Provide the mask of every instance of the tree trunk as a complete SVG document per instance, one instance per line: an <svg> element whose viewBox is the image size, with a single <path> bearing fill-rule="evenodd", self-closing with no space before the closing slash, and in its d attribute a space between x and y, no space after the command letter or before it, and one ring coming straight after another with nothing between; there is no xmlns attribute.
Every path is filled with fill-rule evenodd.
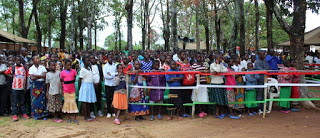
<svg viewBox="0 0 320 138"><path fill-rule="evenodd" d="M200 17L199 12L199 8L200 8L198 4L200 3L197 3L196 6L196 45L197 51L201 51L200 42L201 41L200 39L200 35L199 20L199 15Z"/></svg>
<svg viewBox="0 0 320 138"><path fill-rule="evenodd" d="M145 50L145 46L146 34L146 30L147 20L146 22L147 18L147 14L148 10L147 3L148 0L144 0L144 10L140 12L143 12L143 20L142 35L142 49Z"/></svg>
<svg viewBox="0 0 320 138"><path fill-rule="evenodd" d="M214 20L215 24L216 38L216 45L217 51L221 52L220 51L220 27L219 29L220 25L220 21L218 15L217 11L218 13L216 2L214 2L214 12L215 16Z"/></svg>
<svg viewBox="0 0 320 138"><path fill-rule="evenodd" d="M35 24L36 24L37 40L38 44L37 42L37 50L41 52L41 46L42 38L42 34L39 21L38 16L37 5L36 0L34 0L32 1L33 5L33 9L35 10L34 15Z"/></svg>
<svg viewBox="0 0 320 138"><path fill-rule="evenodd" d="M160 4L161 8L161 17L163 25L162 32L163 30L163 38L165 42L164 49L166 52L167 50L167 46L168 44L166 40L166 32L167 34L166 29L166 23L164 15L163 4L161 0L160 1L161 6Z"/></svg>
<svg viewBox="0 0 320 138"><path fill-rule="evenodd" d="M170 25L169 27L170 21L170 7L169 2L170 4L169 0L167 0L167 4L166 19L166 40L164 41L167 41L167 45L166 50L169 51L170 49Z"/></svg>
<svg viewBox="0 0 320 138"><path fill-rule="evenodd" d="M117 51L118 49L118 29L116 29L115 33L114 37L115 35L115 45L114 50Z"/></svg>
<svg viewBox="0 0 320 138"><path fill-rule="evenodd" d="M83 34L84 25L83 27L82 9L82 4L80 0L78 0L79 10L77 16L78 14L78 19L79 33L80 48L80 50L83 50L84 41Z"/></svg>
<svg viewBox="0 0 320 138"><path fill-rule="evenodd" d="M87 23L88 27L87 25L88 31L87 30L88 35L88 43L86 49L88 50L92 50L92 25L94 17L95 10L94 6L95 0L91 0L88 7L87 12L88 10L87 15L87 21L88 25Z"/></svg>
<svg viewBox="0 0 320 138"><path fill-rule="evenodd" d="M48 44L49 50L50 52L52 47L51 43L52 37L51 39L52 34L51 36L52 26L52 19L51 12L51 8L49 5L48 9L49 7L48 11L49 9L49 14L50 14L48 18Z"/></svg>
<svg viewBox="0 0 320 138"><path fill-rule="evenodd" d="M205 30L206 42L206 50L207 52L205 53L209 54L209 44L210 40L209 35L210 35L209 28L209 24L207 12L207 5L206 1L203 1L204 16L204 26Z"/></svg>
<svg viewBox="0 0 320 138"><path fill-rule="evenodd" d="M268 55L269 53L274 46L273 45L273 36L272 29L273 25L272 21L273 19L272 14L273 14L272 10L271 10L268 8L266 8L267 18L266 16L267 26L267 39L268 51ZM274 5L272 1L270 1L268 2L272 5L269 5L273 7L273 5Z"/></svg>
<svg viewBox="0 0 320 138"><path fill-rule="evenodd" d="M259 9L259 5L258 0L256 0L254 1L255 5L255 17L256 15L255 19L256 17L255 28L255 47L257 53L259 50L260 45L259 36L259 24L260 20Z"/></svg>
<svg viewBox="0 0 320 138"><path fill-rule="evenodd" d="M61 27L60 42L60 49L65 49L65 45L66 31L66 26L67 10L67 6L68 0L60 0L60 15Z"/></svg>
<svg viewBox="0 0 320 138"><path fill-rule="evenodd" d="M133 49L132 44L132 28L133 24L132 26L133 10L133 0L128 0L126 8L127 10L128 15L127 22L128 29L127 38L127 48L130 52Z"/></svg>
<svg viewBox="0 0 320 138"><path fill-rule="evenodd" d="M94 26L95 30L94 28L94 36L95 34L94 40L94 42L95 46L94 44L95 48L93 49L97 50L97 24L95 20Z"/></svg>
<svg viewBox="0 0 320 138"><path fill-rule="evenodd" d="M239 14L238 14L240 11L240 5L238 0L236 1L235 2L235 10L236 12L234 16L235 16L235 19L233 25L234 23L233 28L233 30L231 40L231 44L233 51L234 54L236 54L237 46L238 30L239 32L238 26L239 28Z"/></svg>
<svg viewBox="0 0 320 138"><path fill-rule="evenodd" d="M121 51L121 37L120 24L118 24L118 28L119 42L119 51Z"/></svg>
<svg viewBox="0 0 320 138"><path fill-rule="evenodd" d="M244 0L239 0L240 17L240 45L239 43L240 49L240 54L241 56L245 55L246 48L245 47L245 25L244 10Z"/></svg>
<svg viewBox="0 0 320 138"><path fill-rule="evenodd" d="M19 24L21 29L20 34L22 37L27 39L29 31L29 30L31 23L32 18L35 11L34 10L33 8L32 11L29 17L27 27L25 24L25 19L24 15L25 17L24 8L24 1L22 0L16 0L18 1L19 13L19 22L20 20ZM38 0L33 3L33 4L38 5L36 4L40 1ZM22 45L25 47L27 47L27 44L25 43Z"/></svg>
<svg viewBox="0 0 320 138"><path fill-rule="evenodd" d="M70 49L73 51L75 51L74 37L75 33L74 24L75 26L75 13L74 8L75 10L74 5L74 0L71 0L71 19L72 17L71 21L72 19L71 28L71 45Z"/></svg>
<svg viewBox="0 0 320 138"><path fill-rule="evenodd" d="M77 49L78 39L78 31L77 27L75 27L75 31L74 40L75 49L74 52L77 52L78 48Z"/></svg>
<svg viewBox="0 0 320 138"><path fill-rule="evenodd" d="M172 44L171 45L173 49L178 49L177 36L177 3L176 5L177 0L171 0L171 32L172 30L171 42Z"/></svg>

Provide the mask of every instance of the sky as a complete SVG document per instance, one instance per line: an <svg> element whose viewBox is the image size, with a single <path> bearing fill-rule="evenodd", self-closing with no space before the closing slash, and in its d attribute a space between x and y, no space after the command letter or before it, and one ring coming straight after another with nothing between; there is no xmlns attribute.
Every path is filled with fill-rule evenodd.
<svg viewBox="0 0 320 138"><path fill-rule="evenodd" d="M307 32L319 26L320 26L320 24L318 23L320 20L320 15L313 13L309 10L307 10L306 17L306 27L305 31ZM98 32L99 36L98 35L97 45L100 46L104 46L104 41L106 37L112 34L115 30L113 26L109 25L110 26L106 26L104 30ZM158 15L156 15L156 16L152 24L151 23L151 28L155 30L158 34L161 34L161 29L159 28L163 25L162 22L161 17ZM142 33L141 32L141 28L135 25L135 23L134 22L133 33L133 44L138 43L142 40L141 37ZM123 17L121 25L122 23L121 31L123 35L123 40L127 40L127 25L126 18L124 18ZM114 17L106 17L105 20L110 22L109 23L110 25L114 18ZM163 44L164 42L161 36L157 43Z"/></svg>

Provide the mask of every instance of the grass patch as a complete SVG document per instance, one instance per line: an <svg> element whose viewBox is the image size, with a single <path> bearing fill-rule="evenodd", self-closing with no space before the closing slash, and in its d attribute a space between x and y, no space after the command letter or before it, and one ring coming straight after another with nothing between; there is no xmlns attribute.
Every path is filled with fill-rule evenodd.
<svg viewBox="0 0 320 138"><path fill-rule="evenodd" d="M4 117L6 118L2 118L2 120L0 122L0 126L9 126L10 125L9 121L9 117Z"/></svg>

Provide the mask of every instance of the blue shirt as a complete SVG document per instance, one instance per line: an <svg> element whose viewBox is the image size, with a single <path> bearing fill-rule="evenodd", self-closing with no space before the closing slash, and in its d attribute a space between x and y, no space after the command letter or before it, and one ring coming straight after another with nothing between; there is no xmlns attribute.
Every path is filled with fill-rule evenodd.
<svg viewBox="0 0 320 138"><path fill-rule="evenodd" d="M262 62L259 58L257 61L256 59L256 62L254 66L255 70L268 70L270 68L267 63L266 60L262 60ZM256 80L261 83L262 82L264 82L264 74L259 74L260 78L259 76L259 79Z"/></svg>
<svg viewBox="0 0 320 138"><path fill-rule="evenodd" d="M170 74L166 75L166 80L167 82L169 87L180 86L181 86L181 82L179 81L172 82L168 82L171 78L175 78L182 77L184 76L181 74ZM167 71L179 71L179 69L172 70L171 68Z"/></svg>
<svg viewBox="0 0 320 138"><path fill-rule="evenodd" d="M145 71L149 71L152 69L152 65L153 63L150 59L149 62L145 62L143 59L142 61L139 62L142 64L141 70Z"/></svg>
<svg viewBox="0 0 320 138"><path fill-rule="evenodd" d="M278 65L276 64L281 64L282 60L282 58L279 59L278 57L274 56L267 55L266 58L266 60L268 64L269 65L271 70L278 70Z"/></svg>

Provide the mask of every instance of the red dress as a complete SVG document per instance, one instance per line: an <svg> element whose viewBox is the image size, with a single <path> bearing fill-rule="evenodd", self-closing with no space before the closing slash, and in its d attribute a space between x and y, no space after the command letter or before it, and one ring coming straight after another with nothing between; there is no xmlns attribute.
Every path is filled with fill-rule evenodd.
<svg viewBox="0 0 320 138"><path fill-rule="evenodd" d="M291 98L300 98L300 91L298 86L292 86L291 94ZM298 83L299 81L299 75L293 75L292 83ZM292 67L290 67L290 70L296 70L296 68Z"/></svg>
<svg viewBox="0 0 320 138"><path fill-rule="evenodd" d="M132 65L130 64L129 63L127 67L126 68L124 64L123 71L125 73L126 73L130 70L132 69Z"/></svg>

